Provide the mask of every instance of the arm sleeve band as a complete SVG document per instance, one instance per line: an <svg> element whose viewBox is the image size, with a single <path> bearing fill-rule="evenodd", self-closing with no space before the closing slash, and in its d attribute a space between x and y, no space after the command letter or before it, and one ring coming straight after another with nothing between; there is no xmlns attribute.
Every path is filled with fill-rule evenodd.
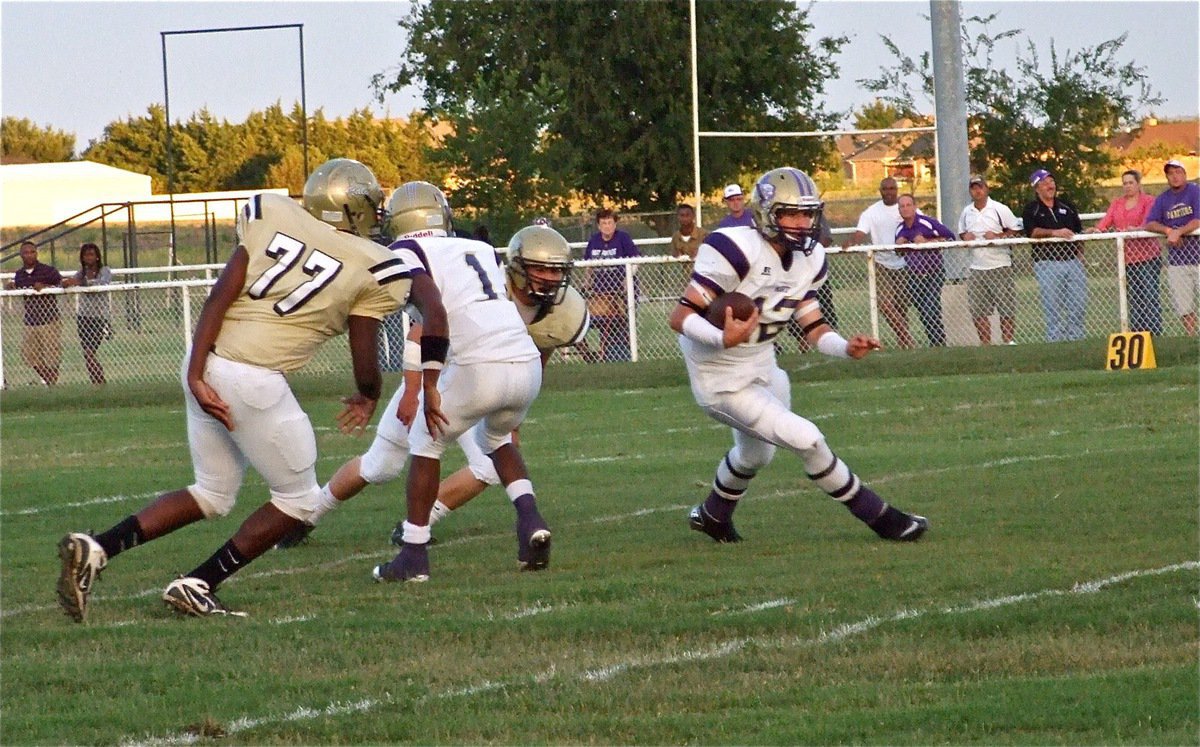
<svg viewBox="0 0 1200 747"><path fill-rule="evenodd" d="M817 342L817 349L822 353L831 357L846 358L850 357L847 349L848 341L835 331L830 330L820 337Z"/></svg>
<svg viewBox="0 0 1200 747"><path fill-rule="evenodd" d="M405 340L403 355L403 370L417 371L421 370L421 350L420 343L414 340Z"/></svg>
<svg viewBox="0 0 1200 747"><path fill-rule="evenodd" d="M678 302L684 306L691 309L697 313L702 315L705 313L705 309L689 299L685 297L681 297Z"/></svg>
<svg viewBox="0 0 1200 747"><path fill-rule="evenodd" d="M695 342L717 348L724 349L724 340L723 331L714 326L701 316L697 314L690 314L684 320L682 326L682 333L687 337Z"/></svg>
<svg viewBox="0 0 1200 747"><path fill-rule="evenodd" d="M447 356L449 345L449 339L445 337L426 335L422 335L420 342L422 369L441 369L444 365Z"/></svg>
<svg viewBox="0 0 1200 747"><path fill-rule="evenodd" d="M820 317L815 321L806 326L802 329L802 333L805 335L822 325L827 325L828 323L824 317Z"/></svg>

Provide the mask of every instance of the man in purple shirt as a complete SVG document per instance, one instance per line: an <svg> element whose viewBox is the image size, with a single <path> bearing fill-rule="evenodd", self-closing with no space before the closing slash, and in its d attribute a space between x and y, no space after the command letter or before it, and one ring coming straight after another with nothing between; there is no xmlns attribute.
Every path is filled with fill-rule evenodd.
<svg viewBox="0 0 1200 747"><path fill-rule="evenodd" d="M57 383L61 356L61 326L57 295L29 296L24 298L24 333L21 350L23 358L46 384L51 387ZM58 270L49 265L39 262L37 246L34 242L26 241L20 246L20 255L23 265L15 274L14 279L7 284L7 289L31 289L38 291L51 287L62 287L62 277Z"/></svg>
<svg viewBox="0 0 1200 747"><path fill-rule="evenodd" d="M754 227L753 217L750 211L746 210L744 194L739 184L729 184L724 188L723 197L729 213L719 221L717 228L726 228L738 226Z"/></svg>
<svg viewBox="0 0 1200 747"><path fill-rule="evenodd" d="M586 281L589 311L600 338L600 358L605 361L630 361L629 319L626 301L625 276L626 268L619 266L590 268ZM642 256L629 234L616 228L617 218L613 210L605 208L597 212L596 218L598 230L589 239L584 252L584 260L607 260Z"/></svg>
<svg viewBox="0 0 1200 747"><path fill-rule="evenodd" d="M909 296L917 309L931 346L945 346L945 337L941 299L944 276L943 260L939 250L924 250L898 249L897 253L905 258ZM912 193L899 196L898 204L901 220L895 235L895 245L919 244L955 239L953 232L934 218L919 214Z"/></svg>
<svg viewBox="0 0 1200 747"><path fill-rule="evenodd" d="M1172 159L1164 165L1169 188L1156 198L1147 216L1146 230L1166 235L1168 247L1168 281L1175 309L1189 336L1197 336L1197 290L1200 285L1200 236L1188 235L1200 228L1200 186L1187 181L1186 170L1180 161Z"/></svg>

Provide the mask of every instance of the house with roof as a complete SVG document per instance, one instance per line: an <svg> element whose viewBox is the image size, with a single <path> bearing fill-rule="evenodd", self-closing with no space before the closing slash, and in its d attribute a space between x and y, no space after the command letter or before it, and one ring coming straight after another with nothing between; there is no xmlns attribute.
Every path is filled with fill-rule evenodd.
<svg viewBox="0 0 1200 747"><path fill-rule="evenodd" d="M1174 159L1182 162L1191 178L1195 178L1200 172L1200 119L1195 118L1172 120L1160 120L1152 116L1143 120L1138 126L1117 134L1108 140L1106 146L1114 153L1122 170L1131 168L1141 170L1152 182L1164 181L1162 166L1166 160Z"/></svg>
<svg viewBox="0 0 1200 747"><path fill-rule="evenodd" d="M933 134L926 132L862 135L839 135L835 141L842 163L843 175L847 182L856 187L875 187L882 178L891 177L897 180L903 189L912 189L935 178L936 172L936 157ZM901 128L919 126L908 118L893 123L890 128Z"/></svg>

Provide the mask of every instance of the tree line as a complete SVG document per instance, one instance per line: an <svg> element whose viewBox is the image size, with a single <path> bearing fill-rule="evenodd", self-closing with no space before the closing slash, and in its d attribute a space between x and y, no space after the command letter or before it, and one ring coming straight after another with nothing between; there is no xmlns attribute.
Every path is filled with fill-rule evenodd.
<svg viewBox="0 0 1200 747"><path fill-rule="evenodd" d="M409 40L395 67L373 76L377 96L414 84L424 92L425 108L407 120L375 118L367 108L333 120L319 110L308 118L309 168L335 156L367 162L387 187L418 178L445 185L456 205L499 226L537 215L560 215L572 204L606 204L646 211L669 209L692 190L692 116L688 1L642 3L601 0L551 4L538 0L428 0L414 3L399 23ZM1049 167L1082 210L1101 208L1095 185L1112 171L1115 157L1101 146L1110 135L1139 121L1144 108L1159 103L1143 68L1119 58L1125 35L1074 54L1025 42L1015 74L994 65L996 44L1023 38L1021 30L991 31L994 16L966 18L962 30L972 170L987 173L996 196L1016 203L1027 197L1026 175L1035 167ZM835 128L849 117L860 127L887 127L899 115L924 124L931 106L932 72L928 54L914 60L886 36L881 42L895 64L860 84L877 93L878 101L856 112L830 110L824 102L825 82L838 76L837 58L849 39L817 35L805 9L787 0L740 3L698 0L697 67L701 131L803 131ZM162 106L151 105L144 115L111 123L80 157L151 175L155 191L166 191L168 158L173 166L176 192L284 187L297 194L304 183L302 111L278 103L233 124L202 110L171 127L172 153L166 151L166 122ZM831 138L706 138L702 142L701 183L706 192L781 164L834 174L842 168ZM7 159L66 160L73 157L73 135L5 116L0 144Z"/></svg>

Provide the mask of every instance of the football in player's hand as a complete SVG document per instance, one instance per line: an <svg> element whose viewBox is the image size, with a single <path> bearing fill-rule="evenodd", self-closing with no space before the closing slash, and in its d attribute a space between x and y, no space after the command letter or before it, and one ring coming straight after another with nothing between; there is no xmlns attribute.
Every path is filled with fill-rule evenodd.
<svg viewBox="0 0 1200 747"><path fill-rule="evenodd" d="M749 318L756 308L754 301L747 295L736 292L731 292L720 295L711 303L706 311L705 317L712 324L718 328L723 329L725 324L726 308L732 308L734 318L743 321Z"/></svg>

